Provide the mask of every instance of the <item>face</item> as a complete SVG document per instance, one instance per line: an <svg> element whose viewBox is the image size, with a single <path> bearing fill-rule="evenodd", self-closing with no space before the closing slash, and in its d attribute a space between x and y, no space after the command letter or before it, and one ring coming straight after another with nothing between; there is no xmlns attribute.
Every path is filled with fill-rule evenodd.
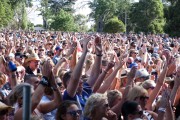
<svg viewBox="0 0 180 120"><path fill-rule="evenodd" d="M24 62L24 58L22 56L18 56L14 59L17 61L21 64Z"/></svg>
<svg viewBox="0 0 180 120"><path fill-rule="evenodd" d="M39 57L43 57L45 54L45 50L44 49L40 49L38 53L39 55Z"/></svg>
<svg viewBox="0 0 180 120"><path fill-rule="evenodd" d="M40 80L38 77L32 77L31 80L31 85L35 87L33 88L36 89L38 87Z"/></svg>
<svg viewBox="0 0 180 120"><path fill-rule="evenodd" d="M66 116L65 114L62 118L65 120L80 120L81 114L82 116L82 111L80 110L76 104L72 104L71 106L67 108Z"/></svg>
<svg viewBox="0 0 180 120"><path fill-rule="evenodd" d="M133 58L137 58L136 57L138 53L134 52L131 53L133 54L131 54Z"/></svg>
<svg viewBox="0 0 180 120"><path fill-rule="evenodd" d="M149 98L150 97L146 94L147 95L142 95L136 98L136 102L138 102L144 110L145 106L146 105Z"/></svg>
<svg viewBox="0 0 180 120"><path fill-rule="evenodd" d="M140 119L144 118L143 117L143 111L140 105L138 105L137 110L133 113L135 114L131 114L128 116L129 120L134 120L139 118Z"/></svg>
<svg viewBox="0 0 180 120"><path fill-rule="evenodd" d="M34 60L32 60L29 65L29 66L31 69L33 71L39 67L40 61Z"/></svg>
<svg viewBox="0 0 180 120"><path fill-rule="evenodd" d="M96 113L98 113L98 114L103 116L100 117L107 117L108 116L108 112L110 109L108 102L109 101L106 101L104 102L96 108Z"/></svg>

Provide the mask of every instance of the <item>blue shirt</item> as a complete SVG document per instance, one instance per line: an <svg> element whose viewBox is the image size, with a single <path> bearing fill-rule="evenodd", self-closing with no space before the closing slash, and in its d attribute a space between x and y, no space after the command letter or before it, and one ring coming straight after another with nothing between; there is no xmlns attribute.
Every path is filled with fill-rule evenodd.
<svg viewBox="0 0 180 120"><path fill-rule="evenodd" d="M65 90L63 96L63 100L70 100L78 102L80 108L83 110L85 106L85 104L87 100L92 93L92 89L90 85L89 87L89 84L85 82L84 84L83 82L83 88L82 95L80 95L76 94L74 97L70 97L67 92L67 90Z"/></svg>
<svg viewBox="0 0 180 120"><path fill-rule="evenodd" d="M55 65L57 64L61 57L56 55L53 57L53 61Z"/></svg>

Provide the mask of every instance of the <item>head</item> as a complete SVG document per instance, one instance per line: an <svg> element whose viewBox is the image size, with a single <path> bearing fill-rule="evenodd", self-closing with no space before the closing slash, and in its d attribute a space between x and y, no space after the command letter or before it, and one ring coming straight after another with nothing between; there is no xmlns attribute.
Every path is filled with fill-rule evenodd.
<svg viewBox="0 0 180 120"><path fill-rule="evenodd" d="M149 95L150 95L154 88L155 88L156 84L153 80L147 80L145 81L141 84L142 87L147 90Z"/></svg>
<svg viewBox="0 0 180 120"><path fill-rule="evenodd" d="M36 53L31 53L27 58L25 61L25 63L28 63L29 68L33 71L34 71L39 67L40 61L39 57L38 56Z"/></svg>
<svg viewBox="0 0 180 120"><path fill-rule="evenodd" d="M84 116L90 119L94 119L92 118L99 116L100 118L108 116L107 115L107 113L110 109L107 98L107 96L103 94L97 93L93 94L88 98L88 99L85 106L84 111Z"/></svg>
<svg viewBox="0 0 180 120"><path fill-rule="evenodd" d="M56 55L60 55L62 51L63 50L61 46L57 46L55 49L56 51Z"/></svg>
<svg viewBox="0 0 180 120"><path fill-rule="evenodd" d="M38 86L40 81L40 80L38 76L33 74L26 74L24 78L24 82L27 83L28 83L34 87L35 90Z"/></svg>
<svg viewBox="0 0 180 120"><path fill-rule="evenodd" d="M143 82L149 79L150 77L150 76L146 69L140 69L136 71L135 77L135 79L136 77L135 82Z"/></svg>
<svg viewBox="0 0 180 120"><path fill-rule="evenodd" d="M58 108L56 115L56 120L80 120L80 116L82 115L82 110L79 109L78 104L77 102L73 101L66 100L65 102L64 100Z"/></svg>
<svg viewBox="0 0 180 120"><path fill-rule="evenodd" d="M147 99L148 101L149 97L147 90L145 89L141 86L135 86L129 91L128 96L128 100L132 101L136 101L139 105L140 104L143 109L144 109L146 104L147 104Z"/></svg>
<svg viewBox="0 0 180 120"><path fill-rule="evenodd" d="M117 90L111 90L107 92L108 103L109 103L110 108L117 104L120 100L121 102L122 97L122 93Z"/></svg>
<svg viewBox="0 0 180 120"><path fill-rule="evenodd" d="M34 90L33 86L29 85L31 84L26 83L22 83L18 85L9 93L9 102L11 105L15 105L13 104L18 103L19 107L22 107L23 99L23 90L24 86L30 86L31 88L31 94L33 94Z"/></svg>
<svg viewBox="0 0 180 120"><path fill-rule="evenodd" d="M45 48L43 46L39 46L38 53L38 54L40 58L44 57L45 53Z"/></svg>
<svg viewBox="0 0 180 120"><path fill-rule="evenodd" d="M24 55L21 53L15 53L15 60L19 62L21 64L25 63L24 62Z"/></svg>
<svg viewBox="0 0 180 120"><path fill-rule="evenodd" d="M135 59L138 53L139 52L134 49L131 49L130 51L130 55L129 56L134 58Z"/></svg>
<svg viewBox="0 0 180 120"><path fill-rule="evenodd" d="M134 61L134 58L133 57L129 57L126 63L128 69L130 67L130 63L131 65Z"/></svg>
<svg viewBox="0 0 180 120"><path fill-rule="evenodd" d="M122 114L124 118L124 120L134 120L139 118L140 119L144 118L143 117L143 111L141 107L137 102L133 101L125 101L127 102L123 103L122 108Z"/></svg>

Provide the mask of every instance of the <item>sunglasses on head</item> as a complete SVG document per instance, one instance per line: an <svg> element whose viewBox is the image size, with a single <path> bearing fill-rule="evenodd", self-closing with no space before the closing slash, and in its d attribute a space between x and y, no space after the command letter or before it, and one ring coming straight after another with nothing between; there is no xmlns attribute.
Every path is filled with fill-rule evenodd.
<svg viewBox="0 0 180 120"><path fill-rule="evenodd" d="M75 111L68 111L67 114L69 114L74 117L77 117L78 115L82 115L82 110L77 110Z"/></svg>
<svg viewBox="0 0 180 120"><path fill-rule="evenodd" d="M149 98L148 96L140 96L140 98L139 96L140 100L150 99Z"/></svg>

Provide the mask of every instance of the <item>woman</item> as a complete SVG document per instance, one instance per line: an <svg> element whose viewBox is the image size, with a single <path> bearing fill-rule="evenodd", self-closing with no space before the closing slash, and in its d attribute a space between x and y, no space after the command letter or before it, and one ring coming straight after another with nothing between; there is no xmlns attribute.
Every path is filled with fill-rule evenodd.
<svg viewBox="0 0 180 120"><path fill-rule="evenodd" d="M101 120L107 118L109 120L117 120L117 118L116 114L112 111L110 109L106 95L97 93L96 93L92 95L91 95L87 101L84 109L84 120Z"/></svg>
<svg viewBox="0 0 180 120"><path fill-rule="evenodd" d="M144 110L146 109L145 107L149 98L149 95L146 89L145 89L141 86L135 86L129 91L128 96L128 98L126 98L130 101L134 101L138 103L141 107L143 109L143 113L146 117L147 115L147 120L155 120L153 119L157 118L157 114L151 111Z"/></svg>
<svg viewBox="0 0 180 120"><path fill-rule="evenodd" d="M79 109L78 104L77 102L73 101L65 100L67 101L63 101L61 105L59 107L56 114L56 120L80 120L82 114L82 110Z"/></svg>

